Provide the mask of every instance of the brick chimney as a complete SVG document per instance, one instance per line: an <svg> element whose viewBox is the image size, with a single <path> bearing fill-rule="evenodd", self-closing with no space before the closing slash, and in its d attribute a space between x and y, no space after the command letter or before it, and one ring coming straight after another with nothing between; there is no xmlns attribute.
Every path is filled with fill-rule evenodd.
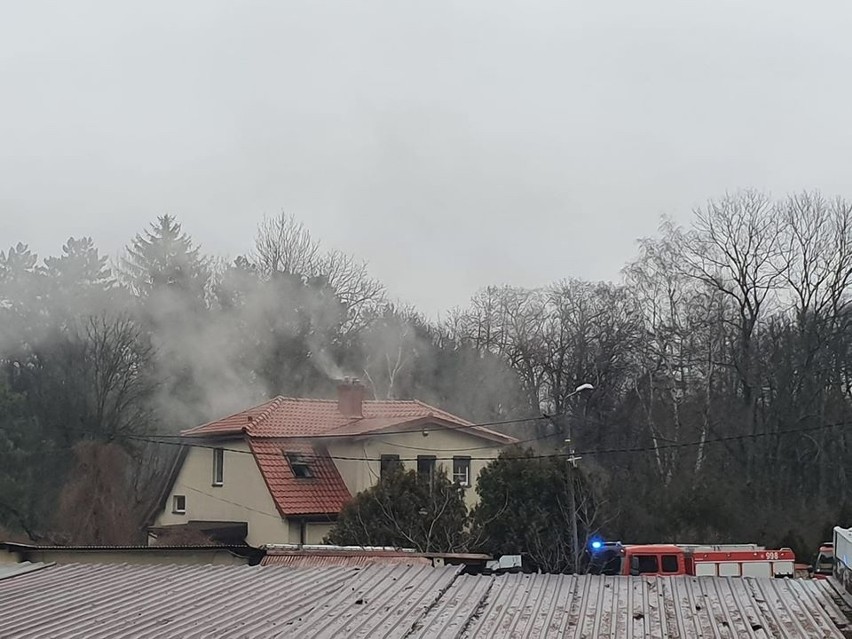
<svg viewBox="0 0 852 639"><path fill-rule="evenodd" d="M350 418L363 418L363 403L365 395L365 388L356 378L345 378L338 386L338 408L341 414Z"/></svg>

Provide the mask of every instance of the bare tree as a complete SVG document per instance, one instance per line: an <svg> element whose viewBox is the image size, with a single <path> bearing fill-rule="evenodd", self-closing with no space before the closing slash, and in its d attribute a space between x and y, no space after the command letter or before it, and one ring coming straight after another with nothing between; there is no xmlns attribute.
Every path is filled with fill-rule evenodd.
<svg viewBox="0 0 852 639"><path fill-rule="evenodd" d="M683 455L694 455L693 482L703 469L705 443L710 429L713 381L725 338L722 331L725 310L719 292L684 274L681 269L679 248L680 230L668 223L663 223L663 238L656 240L644 240L640 246L640 257L625 269L626 281L639 309L643 326L642 339L636 341L640 375L633 377L634 391L642 407L654 453L655 466L660 480L667 486L681 468ZM700 442L696 449L681 449L667 444L696 440Z"/></svg>
<svg viewBox="0 0 852 639"><path fill-rule="evenodd" d="M835 318L843 314L849 301L847 292L852 281L852 204L840 199L828 202L819 192L805 193L791 196L779 207L782 214L782 233L785 280L792 292L798 322L801 329L811 319L829 316Z"/></svg>
<svg viewBox="0 0 852 639"><path fill-rule="evenodd" d="M543 291L506 287L500 288L490 287L479 292L472 300L471 308L456 325L461 337L480 349L501 355L522 381L530 407L539 412L544 408L548 399L545 389L545 373L541 356L543 351L542 342L546 316L545 295Z"/></svg>
<svg viewBox="0 0 852 639"><path fill-rule="evenodd" d="M412 362L417 355L418 339L413 323L414 319L405 310L397 311L390 307L380 317L372 320L369 326L360 336L363 350L365 354L363 371L375 398L392 399L396 398L397 387L400 376Z"/></svg>
<svg viewBox="0 0 852 639"><path fill-rule="evenodd" d="M259 226L255 242L255 249L251 259L257 270L265 278L277 273L299 277L305 280L327 285L347 311L347 316L342 328L345 334L363 326L364 318L384 300L384 286L369 274L366 262L360 261L340 251L323 251L319 242L315 240L308 229L292 215L282 214L276 217L264 219Z"/></svg>
<svg viewBox="0 0 852 639"><path fill-rule="evenodd" d="M75 544L129 544L137 539L139 528L138 513L134 512L134 502L126 474L130 464L126 451L116 443L79 442L74 448L76 463L61 493L56 517L60 541Z"/></svg>
<svg viewBox="0 0 852 639"><path fill-rule="evenodd" d="M278 217L265 217L259 225L256 237L253 259L260 272L266 276L275 273L297 274L310 276L317 272L322 259L319 243L314 240L309 230L293 214L288 215L282 212Z"/></svg>
<svg viewBox="0 0 852 639"><path fill-rule="evenodd" d="M746 404L753 404L755 382L752 357L753 353L752 343L757 327L770 295L778 289L784 279L783 248L777 225L777 211L767 196L756 191L744 191L715 201L711 200L704 209L696 210L692 231L684 236L681 248L686 274L699 280L731 299L737 310L738 354L733 363L739 373L742 392Z"/></svg>
<svg viewBox="0 0 852 639"><path fill-rule="evenodd" d="M155 382L150 375L149 368L154 355L154 350L143 333L128 316L101 316L88 318L83 326L84 350L91 417L90 427L108 439L147 432L153 427L153 415L149 402L155 388Z"/></svg>

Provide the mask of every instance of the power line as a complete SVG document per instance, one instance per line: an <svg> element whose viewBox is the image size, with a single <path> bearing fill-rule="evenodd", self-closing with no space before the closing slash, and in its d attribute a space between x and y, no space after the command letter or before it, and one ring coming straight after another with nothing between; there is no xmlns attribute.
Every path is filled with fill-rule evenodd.
<svg viewBox="0 0 852 639"><path fill-rule="evenodd" d="M176 485L199 494L218 501L239 507L242 509L264 515L275 519L281 522L281 515L277 514L272 514L258 509L252 508L243 504L210 494L179 482Z"/></svg>
<svg viewBox="0 0 852 639"><path fill-rule="evenodd" d="M701 439L687 442L670 442L654 445L577 450L572 453L562 452L530 455L517 458L535 460L569 458L573 455L580 456L596 456L616 454L632 454L675 449L690 448L728 442L799 434L824 430L852 425L852 421L842 421L823 425ZM247 450L192 441L178 435L121 435L116 434L114 438L141 442L149 444L217 450L239 454L249 454L257 457L272 456L278 457L281 453L270 453L262 451ZM343 461L370 462L382 462L381 458L347 456L326 454L298 453L304 459L329 459ZM300 438L257 438L261 441L272 441L279 444L282 452L286 451L286 443L280 443L280 439L321 440L326 437L304 437ZM514 445L520 445L561 435L560 432L517 441ZM463 452L488 448L492 448L491 446L463 449L447 449L439 452ZM70 452L73 448L43 451L39 454L53 454ZM480 457L468 456L471 461L494 461L495 456ZM438 461L451 461L457 456L429 456ZM399 446L408 449L436 452L434 448L423 448L408 446ZM0 451L0 456L9 455L21 455L23 451ZM385 432L374 435L409 434L416 431ZM536 418L527 418L523 421L530 421L536 419L549 419L555 416L542 415ZM399 462L417 462L417 457L411 458L399 458ZM395 446L392 442L384 442Z"/></svg>
<svg viewBox="0 0 852 639"><path fill-rule="evenodd" d="M521 460L562 459L576 455L590 456L616 454L631 454L674 449L689 448L734 441L741 441L766 437L774 437L826 430L851 425L850 420L828 424L791 429L701 439L688 442L676 442L664 444L615 448L578 450L571 453L566 452L529 455L517 458ZM126 436L130 439L160 445L183 446L194 448L218 449L239 454L250 454L257 457L272 456L279 457L280 453L237 449L185 441L176 442L151 439L144 436ZM329 459L342 461L381 462L381 458L360 457L303 453L298 454L304 459ZM497 457L489 456L487 457L467 457L473 461L493 461ZM454 457L429 456L437 461L452 461ZM418 458L400 458L398 462L416 462ZM281 452L286 451L286 445L281 444Z"/></svg>
<svg viewBox="0 0 852 639"><path fill-rule="evenodd" d="M473 429L540 421L546 420L551 421L559 417L570 415L571 411L566 411L551 414L543 413L539 415L526 417L464 424L447 428L450 432L455 432ZM405 430L386 430L352 434L354 433L332 433L326 432L313 436L291 437L283 437L279 439L330 439L358 437L380 437L398 434L409 434L419 432L415 428ZM551 433L522 440L517 440L511 445L519 445L562 435L559 433ZM161 434L145 436L152 439L174 439L186 443L187 435L176 435ZM443 449L447 451L461 452L490 449L494 446L487 444L480 446L451 449ZM419 447L394 444L404 448L415 450L429 451L434 449L427 447ZM357 422L357 419L344 424L337 428L342 428ZM494 431L498 435L510 437L504 434ZM424 426L423 431L431 430Z"/></svg>
<svg viewBox="0 0 852 639"><path fill-rule="evenodd" d="M496 426L516 424L553 419L555 417L569 414L568 411L552 415L542 414L528 417L516 418L486 422L471 423L455 425L447 429L455 432ZM408 428L407 430L386 430L352 434L348 432L341 433L329 432L323 432L312 437L325 439L348 438L355 436L362 437L372 437L419 432ZM185 435L152 435L151 437L167 439L185 439ZM344 424L336 428L342 428L357 423L357 419ZM426 415L412 417L414 419L428 419ZM505 436L504 434L494 431L496 435ZM203 436L203 432L192 436ZM312 438L309 436L301 438Z"/></svg>

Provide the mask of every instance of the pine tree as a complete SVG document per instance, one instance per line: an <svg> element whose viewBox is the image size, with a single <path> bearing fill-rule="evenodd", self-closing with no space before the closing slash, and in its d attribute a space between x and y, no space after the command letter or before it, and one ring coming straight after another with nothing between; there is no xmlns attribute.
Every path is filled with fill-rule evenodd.
<svg viewBox="0 0 852 639"><path fill-rule="evenodd" d="M69 318L95 315L109 307L116 283L111 270L107 264L107 257L101 255L89 236L78 239L71 237L62 248L62 255L57 257L49 257L44 260L51 301L51 309L54 314L62 313Z"/></svg>
<svg viewBox="0 0 852 639"><path fill-rule="evenodd" d="M143 233L137 234L126 251L126 255L121 261L125 280L135 294L142 298L147 298L164 290L171 290L196 301L203 301L206 287L211 275L209 261L200 254L200 247L196 246L173 216L163 214Z"/></svg>
<svg viewBox="0 0 852 639"><path fill-rule="evenodd" d="M209 318L206 300L207 287L211 277L210 261L200 251L173 216L163 215L132 240L121 261L122 279L139 301L141 319L150 333L157 352L157 375L163 380L161 404L170 406L167 417L178 423L195 423L205 417L198 409L204 404L203 386L206 379L206 372L201 364L205 362L204 354L209 345L202 339L204 326Z"/></svg>

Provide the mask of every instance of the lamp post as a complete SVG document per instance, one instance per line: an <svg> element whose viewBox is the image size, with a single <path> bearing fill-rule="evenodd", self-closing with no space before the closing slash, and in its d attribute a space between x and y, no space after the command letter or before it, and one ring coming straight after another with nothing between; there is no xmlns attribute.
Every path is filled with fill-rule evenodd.
<svg viewBox="0 0 852 639"><path fill-rule="evenodd" d="M576 467L576 461L582 458L574 456L574 449L571 431L571 423L569 420L568 425L568 436L565 441L569 446L569 455L568 460L575 469ZM590 390L594 390L594 385L585 382L584 384L577 386L574 391L567 395L565 399L567 400L584 391Z"/></svg>
<svg viewBox="0 0 852 639"><path fill-rule="evenodd" d="M571 436L571 424L569 420L568 425L568 437L566 440L569 450L569 455L566 460L571 465L568 469L569 496L569 507L571 515L570 525L571 527L573 567L575 574L578 570L579 558L579 540L574 476L574 472L577 462L580 458L574 454L575 450ZM576 386L576 389L565 398L568 399L586 390L594 390L594 386L588 383Z"/></svg>

